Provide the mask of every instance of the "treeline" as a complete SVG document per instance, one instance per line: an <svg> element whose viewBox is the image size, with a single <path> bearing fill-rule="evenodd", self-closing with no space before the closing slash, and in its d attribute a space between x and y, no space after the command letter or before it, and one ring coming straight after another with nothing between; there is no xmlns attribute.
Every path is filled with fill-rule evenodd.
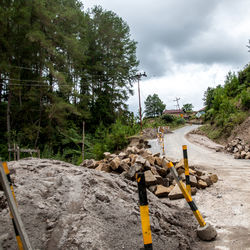
<svg viewBox="0 0 250 250"><path fill-rule="evenodd" d="M128 25L113 12L104 10L100 6L86 11L80 1L74 0L2 0L0 10L0 131L0 157L6 160L8 156L8 147L13 147L14 143L27 148L40 148L44 156L51 157L55 155L74 162L81 162L82 123L85 122L86 133L85 144L86 157L94 157L100 154L101 139L108 138L110 131L115 130L113 123L120 124L122 119L122 124L133 129L135 122L132 114L127 110L126 101L132 92L132 85L138 64L136 57L136 42L131 39ZM115 147L114 137L109 143L107 149ZM118 126L116 133L123 133Z"/></svg>
<svg viewBox="0 0 250 250"><path fill-rule="evenodd" d="M215 88L209 87L205 93L204 98L204 103L206 106L205 120L212 126L204 128L208 134L212 139L226 138L230 135L232 130L236 125L241 123L249 116L250 108L250 65L246 65L244 69L238 72L237 74L229 72L226 78L224 86L219 85Z"/></svg>

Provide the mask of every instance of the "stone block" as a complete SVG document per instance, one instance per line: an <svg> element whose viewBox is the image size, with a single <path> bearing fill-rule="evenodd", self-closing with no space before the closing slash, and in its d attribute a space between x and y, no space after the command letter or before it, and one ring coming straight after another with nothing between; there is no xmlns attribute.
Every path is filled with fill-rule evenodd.
<svg viewBox="0 0 250 250"><path fill-rule="evenodd" d="M155 185L157 183L157 179L156 178L150 170L148 170L144 172L145 178L145 180L146 186Z"/></svg>
<svg viewBox="0 0 250 250"><path fill-rule="evenodd" d="M168 197L169 193L171 192L174 187L175 186L166 187L162 185L158 185L156 186L155 195L160 198L161 197Z"/></svg>

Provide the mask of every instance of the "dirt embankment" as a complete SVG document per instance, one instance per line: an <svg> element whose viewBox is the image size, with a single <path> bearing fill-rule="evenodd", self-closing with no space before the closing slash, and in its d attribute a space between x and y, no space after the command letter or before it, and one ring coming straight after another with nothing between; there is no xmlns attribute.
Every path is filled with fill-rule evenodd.
<svg viewBox="0 0 250 250"><path fill-rule="evenodd" d="M64 162L44 159L24 159L17 162L9 162L9 168L14 172L12 176L20 214L31 242L34 249L94 249L98 250L119 249L138 249L143 247L137 189L136 183L120 177L120 176L99 171L75 166ZM164 203L148 191L153 243L154 249L199 249L196 243L197 239L195 231L197 225L190 211L181 209L166 202ZM4 200L4 193L0 190L0 242L4 249L16 249L17 247L7 205Z"/></svg>
<svg viewBox="0 0 250 250"><path fill-rule="evenodd" d="M243 140L248 144L250 145L250 115L245 121L233 129L233 130L230 137L228 138L227 142L231 142L233 140L237 137L238 137L242 140Z"/></svg>

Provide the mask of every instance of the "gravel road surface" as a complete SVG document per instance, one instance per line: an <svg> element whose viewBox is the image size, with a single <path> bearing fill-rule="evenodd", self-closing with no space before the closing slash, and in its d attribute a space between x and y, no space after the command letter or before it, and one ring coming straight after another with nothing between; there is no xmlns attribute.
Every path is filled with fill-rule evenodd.
<svg viewBox="0 0 250 250"><path fill-rule="evenodd" d="M219 145L214 143L204 136L192 134L186 134L199 126L197 125L189 125L174 131L174 133L165 135L165 153L167 157L178 159L182 158L182 145L187 145L188 153L189 165L198 165L203 169L217 174L219 178L218 182L205 190L199 191L195 197L195 201L205 220L211 222L216 228L218 232L218 236L216 241L206 243L202 243L201 249L250 249L250 189L249 185L250 179L250 160L235 160L232 155L226 154L222 152L216 152L215 150ZM151 152L161 152L157 140L150 140ZM172 201L188 210L184 200Z"/></svg>

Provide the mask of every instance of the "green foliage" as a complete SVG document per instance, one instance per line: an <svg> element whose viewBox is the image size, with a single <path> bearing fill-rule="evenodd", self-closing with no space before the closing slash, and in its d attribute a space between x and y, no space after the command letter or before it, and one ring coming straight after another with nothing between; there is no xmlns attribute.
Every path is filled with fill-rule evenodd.
<svg viewBox="0 0 250 250"><path fill-rule="evenodd" d="M193 105L190 103L186 103L188 104L184 104L182 108L182 109L185 113L189 113L193 111Z"/></svg>
<svg viewBox="0 0 250 250"><path fill-rule="evenodd" d="M136 56L136 42L131 39L129 28L125 21L113 12L96 7L89 11L85 11L80 1L76 0L67 0L57 1L42 0L40 1L2 1L0 11L1 32L0 37L0 119L1 123L0 134L0 153L2 158L7 159L8 155L7 148L8 140L11 147L15 141L21 148L40 148L43 157L55 158L77 163L81 161L82 120L86 122L85 158L100 156L104 150L116 150L125 143L124 132L132 133L134 126L129 123L134 119L127 109L126 101L132 92L132 84L131 80L137 71L138 62ZM128 132L122 125L120 130L111 126L118 118L123 119L122 124L132 127ZM106 132L97 140L99 132L95 130L100 127ZM5 112L10 109L8 120ZM103 145L101 140L105 141Z"/></svg>
<svg viewBox="0 0 250 250"><path fill-rule="evenodd" d="M116 122L109 127L108 128L103 126L103 124L102 124L97 128L94 139L95 141L93 148L92 154L94 158L99 159L103 158L103 153L108 151L109 152L115 152L124 148L128 143L128 137L135 134L139 132L139 126L136 124L129 124L127 125L122 122L121 119L117 119Z"/></svg>
<svg viewBox="0 0 250 250"><path fill-rule="evenodd" d="M248 88L242 91L240 96L242 108L246 110L249 109L250 109L250 87L248 87Z"/></svg>
<svg viewBox="0 0 250 250"><path fill-rule="evenodd" d="M160 116L164 110L166 106L160 99L158 95L157 94L153 94L152 96L150 95L147 97L144 103L145 105L145 113L146 117L153 117Z"/></svg>
<svg viewBox="0 0 250 250"><path fill-rule="evenodd" d="M211 123L209 128L209 125L203 128L206 133L209 137L213 139L217 139L230 136L231 132L236 125L241 123L245 120L249 113L250 105L250 65L248 65L242 70L237 74L229 72L226 78L224 86L219 85L215 88L208 88L204 95L204 103L206 106L205 120Z"/></svg>
<svg viewBox="0 0 250 250"><path fill-rule="evenodd" d="M164 114L160 117L168 123L170 123L174 121L175 120L175 116L174 116L170 114Z"/></svg>

